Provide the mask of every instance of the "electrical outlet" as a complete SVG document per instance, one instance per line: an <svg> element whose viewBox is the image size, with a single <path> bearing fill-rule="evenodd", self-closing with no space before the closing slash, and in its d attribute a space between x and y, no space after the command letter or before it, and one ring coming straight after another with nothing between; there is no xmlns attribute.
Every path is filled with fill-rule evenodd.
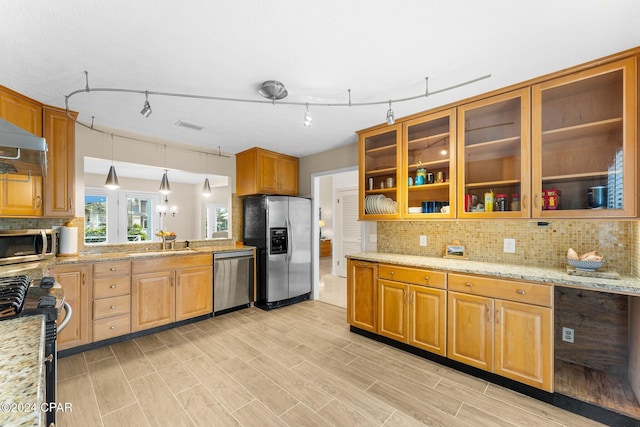
<svg viewBox="0 0 640 427"><path fill-rule="evenodd" d="M504 249L503 249L505 253L515 253L516 251L516 239L506 238L504 240Z"/></svg>
<svg viewBox="0 0 640 427"><path fill-rule="evenodd" d="M574 343L574 329L565 327L562 327L562 341L570 343Z"/></svg>
<svg viewBox="0 0 640 427"><path fill-rule="evenodd" d="M422 246L427 246L427 236L425 235L420 235L419 240L419 245Z"/></svg>

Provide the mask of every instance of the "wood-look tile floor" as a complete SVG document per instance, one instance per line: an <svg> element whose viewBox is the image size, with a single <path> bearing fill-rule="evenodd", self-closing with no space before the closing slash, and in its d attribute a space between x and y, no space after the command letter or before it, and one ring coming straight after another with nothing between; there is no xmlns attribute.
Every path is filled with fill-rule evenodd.
<svg viewBox="0 0 640 427"><path fill-rule="evenodd" d="M331 426L406 426L423 424L445 426L587 426L600 424L574 414L349 332L344 309L317 301L308 301L268 312L251 308L136 339L59 359L58 402L72 402L73 412L58 413L59 426Z"/></svg>

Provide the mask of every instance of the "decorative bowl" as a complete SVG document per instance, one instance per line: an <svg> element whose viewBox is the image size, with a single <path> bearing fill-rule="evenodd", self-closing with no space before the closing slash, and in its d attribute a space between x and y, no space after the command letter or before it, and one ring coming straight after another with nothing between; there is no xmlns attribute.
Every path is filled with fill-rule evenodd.
<svg viewBox="0 0 640 427"><path fill-rule="evenodd" d="M603 260L599 262L591 261L584 261L568 259L567 260L568 263L576 268L576 270L583 271L594 271L599 268L600 268L604 265L605 261Z"/></svg>
<svg viewBox="0 0 640 427"><path fill-rule="evenodd" d="M176 239L178 237L175 235L171 235L169 236L165 236L165 240L168 241L172 241Z"/></svg>

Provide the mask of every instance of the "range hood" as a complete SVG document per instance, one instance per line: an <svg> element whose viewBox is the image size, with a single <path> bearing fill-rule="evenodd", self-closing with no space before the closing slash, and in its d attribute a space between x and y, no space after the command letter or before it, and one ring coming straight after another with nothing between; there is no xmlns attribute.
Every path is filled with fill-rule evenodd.
<svg viewBox="0 0 640 427"><path fill-rule="evenodd" d="M34 135L15 125L3 119L0 119L0 174L13 173L36 176L46 176L46 158L47 144L44 138ZM4 179L0 175L0 180Z"/></svg>

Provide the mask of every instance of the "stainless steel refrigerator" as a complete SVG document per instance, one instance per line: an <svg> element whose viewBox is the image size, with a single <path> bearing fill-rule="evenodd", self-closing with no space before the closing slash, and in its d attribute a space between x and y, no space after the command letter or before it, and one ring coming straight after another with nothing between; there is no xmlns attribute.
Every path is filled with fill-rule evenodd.
<svg viewBox="0 0 640 427"><path fill-rule="evenodd" d="M311 200L306 198L282 196L259 196L245 198L243 208L243 240L246 245L257 247L257 291L256 306L267 309L275 308L308 299L311 291L311 256L312 242L311 213Z"/></svg>

